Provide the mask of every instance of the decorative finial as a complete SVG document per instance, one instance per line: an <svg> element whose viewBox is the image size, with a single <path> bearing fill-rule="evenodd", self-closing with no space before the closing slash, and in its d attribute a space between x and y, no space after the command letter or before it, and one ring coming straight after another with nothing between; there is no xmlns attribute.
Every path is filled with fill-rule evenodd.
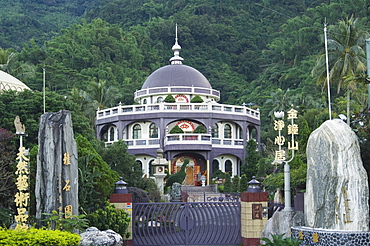
<svg viewBox="0 0 370 246"><path fill-rule="evenodd" d="M179 56L179 51L181 50L181 46L178 43L178 39L177 26L177 22L176 24L176 28L175 39L175 43L172 48L172 50L174 51L174 55L170 60L172 65L173 64L182 64L183 58Z"/></svg>

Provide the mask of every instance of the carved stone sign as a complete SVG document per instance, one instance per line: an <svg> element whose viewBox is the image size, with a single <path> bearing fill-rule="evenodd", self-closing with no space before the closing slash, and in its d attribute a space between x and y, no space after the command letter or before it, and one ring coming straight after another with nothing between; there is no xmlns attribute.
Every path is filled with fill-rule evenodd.
<svg viewBox="0 0 370 246"><path fill-rule="evenodd" d="M252 204L252 219L258 219L262 220L262 210L263 212L262 204Z"/></svg>
<svg viewBox="0 0 370 246"><path fill-rule="evenodd" d="M39 149L37 157L37 162L36 185L35 191L36 197L36 217L40 219L43 213L50 213L55 210L63 214L67 219L71 215L78 215L78 164L77 147L74 139L72 125L71 115L69 111L64 110L56 113L47 113L41 116L41 120L38 137L39 141Z"/></svg>

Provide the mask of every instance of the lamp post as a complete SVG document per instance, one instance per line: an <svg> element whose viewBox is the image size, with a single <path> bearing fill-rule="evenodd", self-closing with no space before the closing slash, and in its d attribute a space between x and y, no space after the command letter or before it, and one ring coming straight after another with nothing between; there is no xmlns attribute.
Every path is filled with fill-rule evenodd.
<svg viewBox="0 0 370 246"><path fill-rule="evenodd" d="M257 177L253 176L251 181L249 182L248 183L248 187L247 192L252 193L260 193L261 191L261 189L260 182L255 179Z"/></svg>
<svg viewBox="0 0 370 246"><path fill-rule="evenodd" d="M121 176L119 181L115 183L115 187L114 192L116 194L127 194L128 192L127 187L127 183L125 181L124 182L122 177Z"/></svg>
<svg viewBox="0 0 370 246"><path fill-rule="evenodd" d="M294 136L298 134L298 125L294 124L294 121L297 117L298 111L292 109L288 111L288 115L287 119L291 119L291 123L288 127L288 135L291 135L291 140L288 144L288 150L292 151L291 159L286 160L285 150L282 150L282 146L284 145L285 141L285 137L280 134L285 125L283 120L284 116L284 112L282 111L278 112L274 112L274 116L279 120L274 120L274 129L278 131L278 135L275 139L275 144L279 145L279 150L275 154L275 159L273 164L282 164L284 161L284 199L285 207L283 211L288 212L292 212L293 210L291 206L291 198L290 175L290 169L289 162L293 161L294 155L294 151L298 149L298 142L294 140Z"/></svg>
<svg viewBox="0 0 370 246"><path fill-rule="evenodd" d="M163 151L162 149L158 149L157 152L157 158L152 162L152 166L156 167L155 168L154 177L155 175L155 181L157 185L161 195L163 195L164 191L164 178L168 175L165 173L165 169L168 165L168 161L164 158L163 157Z"/></svg>

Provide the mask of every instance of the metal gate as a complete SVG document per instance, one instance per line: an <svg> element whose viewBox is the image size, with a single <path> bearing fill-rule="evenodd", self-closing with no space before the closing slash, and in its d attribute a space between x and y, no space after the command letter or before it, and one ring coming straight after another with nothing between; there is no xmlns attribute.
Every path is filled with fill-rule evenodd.
<svg viewBox="0 0 370 246"><path fill-rule="evenodd" d="M241 231L240 202L208 202L202 203L197 202L193 203L141 203L133 204L133 245L139 246L150 245L239 245L241 242Z"/></svg>

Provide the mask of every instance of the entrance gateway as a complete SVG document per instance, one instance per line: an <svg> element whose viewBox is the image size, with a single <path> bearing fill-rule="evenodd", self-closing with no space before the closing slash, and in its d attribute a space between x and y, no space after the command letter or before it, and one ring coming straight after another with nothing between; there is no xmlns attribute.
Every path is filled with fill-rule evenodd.
<svg viewBox="0 0 370 246"><path fill-rule="evenodd" d="M133 204L132 224L133 234L133 245L137 246L152 245L150 246L167 245L240 245L241 241L241 229L240 202L195 202L191 203L139 203Z"/></svg>

